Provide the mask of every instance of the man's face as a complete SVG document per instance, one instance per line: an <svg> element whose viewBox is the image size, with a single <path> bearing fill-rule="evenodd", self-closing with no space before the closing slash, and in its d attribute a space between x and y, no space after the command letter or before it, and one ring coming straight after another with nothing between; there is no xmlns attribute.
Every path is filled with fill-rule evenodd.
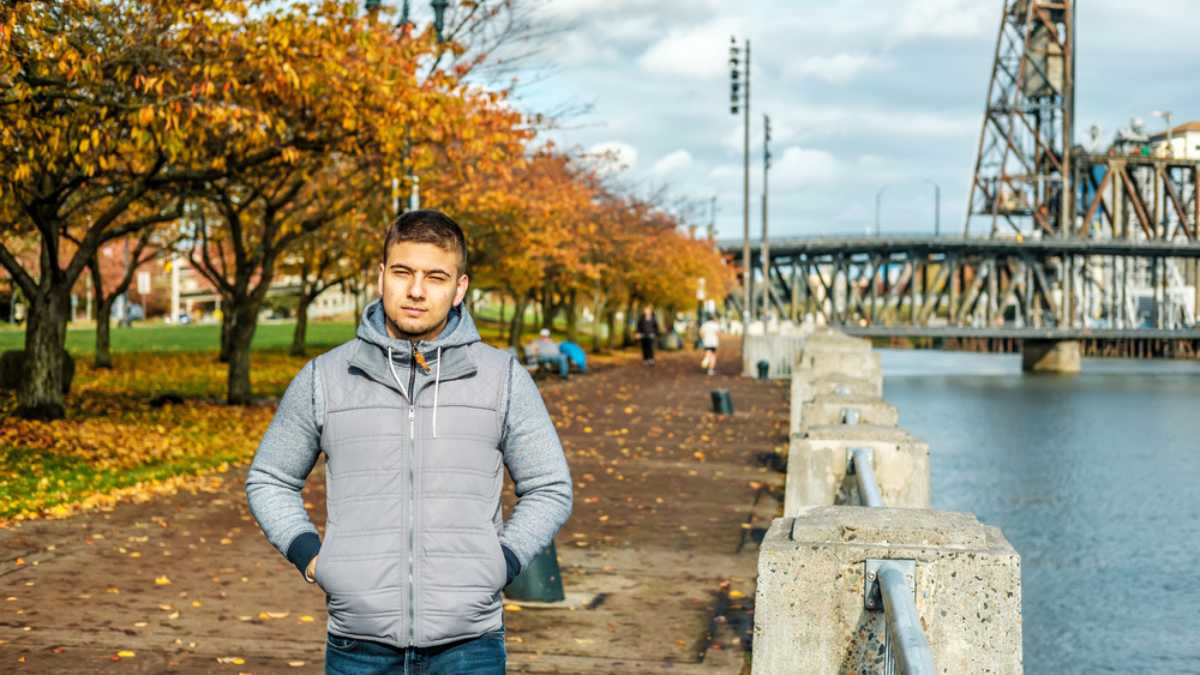
<svg viewBox="0 0 1200 675"><path fill-rule="evenodd" d="M467 275L458 275L459 255L455 252L443 249L433 244L414 242L395 242L388 248L385 261L380 268L379 286L389 331L392 337L419 340L435 339L444 326L451 308L461 303L465 296L469 281Z"/></svg>

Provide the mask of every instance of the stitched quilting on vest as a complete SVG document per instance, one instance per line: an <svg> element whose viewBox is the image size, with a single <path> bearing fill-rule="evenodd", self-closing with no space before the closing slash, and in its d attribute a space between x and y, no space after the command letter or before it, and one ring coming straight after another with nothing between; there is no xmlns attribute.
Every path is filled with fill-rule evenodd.
<svg viewBox="0 0 1200 675"><path fill-rule="evenodd" d="M478 370L469 376L440 381L437 393L437 433L434 437L434 384L431 376L418 372L415 406L395 387L346 366L346 357L318 360L327 404L321 444L326 456L328 524L317 567L318 582L328 595L329 629L337 634L384 641L399 646L438 644L500 628L502 618L499 592L505 579L505 565L499 542L500 521L499 496L504 478L500 442L502 386L507 376L507 355L482 345L470 345ZM404 378L411 373L404 364Z"/></svg>

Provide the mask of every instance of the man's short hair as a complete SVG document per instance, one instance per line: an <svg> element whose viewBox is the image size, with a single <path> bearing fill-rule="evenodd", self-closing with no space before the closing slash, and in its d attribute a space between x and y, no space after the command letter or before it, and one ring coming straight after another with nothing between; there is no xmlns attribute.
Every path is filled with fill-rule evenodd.
<svg viewBox="0 0 1200 675"><path fill-rule="evenodd" d="M444 250L458 253L459 257L458 274L465 274L467 270L467 248L465 236L460 226L452 219L440 211L427 209L408 211L398 216L388 227L385 238L382 258L386 265L388 252L392 244L400 242L413 242L433 244Z"/></svg>

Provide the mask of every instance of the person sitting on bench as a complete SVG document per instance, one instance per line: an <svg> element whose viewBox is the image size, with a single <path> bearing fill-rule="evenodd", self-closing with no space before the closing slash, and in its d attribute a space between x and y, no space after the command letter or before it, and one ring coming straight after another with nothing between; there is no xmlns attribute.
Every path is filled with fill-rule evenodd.
<svg viewBox="0 0 1200 675"><path fill-rule="evenodd" d="M587 373L587 359L585 350L576 343L566 340L559 345L560 352L565 355L571 364L573 364L580 373Z"/></svg>
<svg viewBox="0 0 1200 675"><path fill-rule="evenodd" d="M561 378L566 379L569 375L569 366L567 358L560 350L558 344L551 337L550 329L543 328L539 333L540 337L533 345L536 351L537 364L542 365L548 365L556 367Z"/></svg>

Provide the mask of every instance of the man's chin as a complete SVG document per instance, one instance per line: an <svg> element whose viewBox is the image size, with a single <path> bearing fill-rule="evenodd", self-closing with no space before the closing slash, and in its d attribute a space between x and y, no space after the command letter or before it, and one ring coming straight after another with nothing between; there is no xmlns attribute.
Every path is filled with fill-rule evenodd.
<svg viewBox="0 0 1200 675"><path fill-rule="evenodd" d="M390 319L393 328L399 331L403 337L408 338L424 335L428 333L437 327L438 323L425 320L419 322L410 320L404 320L398 321Z"/></svg>

